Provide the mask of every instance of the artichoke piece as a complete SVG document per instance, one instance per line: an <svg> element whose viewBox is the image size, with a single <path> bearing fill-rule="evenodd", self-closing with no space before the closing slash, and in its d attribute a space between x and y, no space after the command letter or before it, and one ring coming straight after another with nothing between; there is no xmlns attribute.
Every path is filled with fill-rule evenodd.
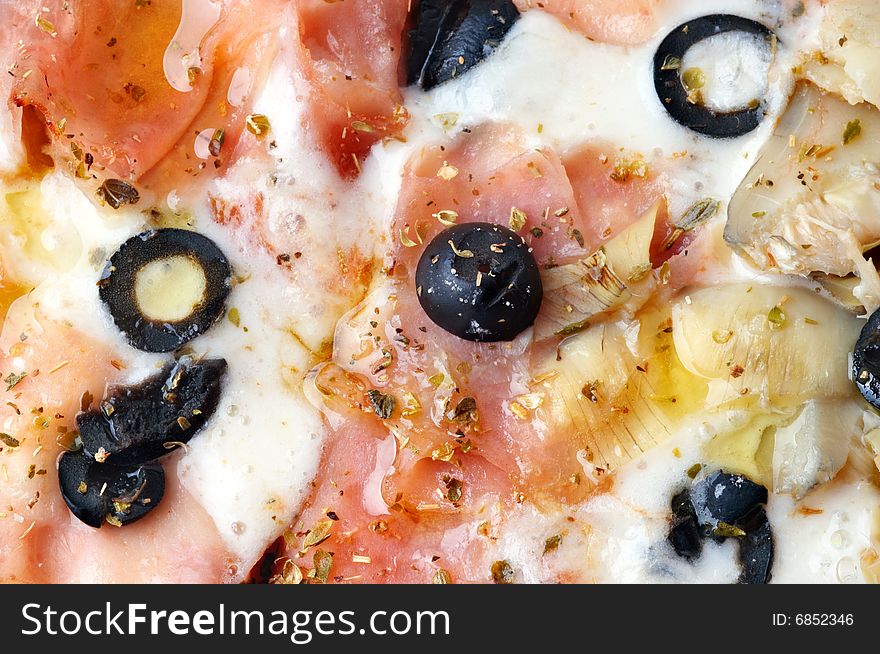
<svg viewBox="0 0 880 654"><path fill-rule="evenodd" d="M839 93L850 103L855 104L866 100L876 105L880 104L880 40L877 36L880 25L880 4L863 0L835 0L825 5L823 19L819 29L821 52L811 55L802 67L804 76L826 89Z"/></svg>
<svg viewBox="0 0 880 654"><path fill-rule="evenodd" d="M855 295L861 282L854 274L846 277L840 277L816 273L811 276L816 283L817 290L823 295L851 313L858 315L864 313L864 307Z"/></svg>
<svg viewBox="0 0 880 654"><path fill-rule="evenodd" d="M772 477L773 433L775 428L791 423L797 413L795 408L780 411L771 409L766 412L749 410L729 412L727 419L729 423L728 428L715 435L702 446L703 460L728 471L746 476L756 482L768 487L772 487Z"/></svg>
<svg viewBox="0 0 880 654"><path fill-rule="evenodd" d="M618 323L605 322L594 325L567 339L536 368L536 376L546 378L547 396L544 406L556 433L567 434L579 450L582 462L589 471L589 466L611 470L638 456L666 438L687 414L702 404L706 385L681 366L673 348L668 313L646 312L640 319L637 343L629 342L634 330L626 330Z"/></svg>
<svg viewBox="0 0 880 654"><path fill-rule="evenodd" d="M843 277L856 273L862 282L854 290L859 302L870 312L880 306L880 275L862 255L880 240L880 111L866 103L854 106L807 83L801 83L770 139L759 154L755 164L731 200L725 234L727 243L761 269L801 275L821 273Z"/></svg>
<svg viewBox="0 0 880 654"><path fill-rule="evenodd" d="M554 334L564 336L580 331L588 326L588 320L600 314L618 309L631 297L626 285L610 268L604 251L600 250L586 259L549 270L543 277L544 303L535 328L535 339L541 340Z"/></svg>
<svg viewBox="0 0 880 654"><path fill-rule="evenodd" d="M880 584L880 508L875 508L872 517L872 527L870 535L870 546L863 551L860 557L860 566L866 582L872 584Z"/></svg>
<svg viewBox="0 0 880 654"><path fill-rule="evenodd" d="M811 399L853 398L854 392L847 373L848 356L862 326L862 321L812 292L801 288L760 285L734 284L699 290L677 301L672 310L674 344L682 363L690 372L710 380L708 406L760 403L778 408L797 406Z"/></svg>
<svg viewBox="0 0 880 654"><path fill-rule="evenodd" d="M607 262L611 268L628 286L632 286L645 278L651 270L651 247L654 235L656 222L662 208L665 214L665 204L664 200L659 200L635 222L612 239L604 246Z"/></svg>
<svg viewBox="0 0 880 654"><path fill-rule="evenodd" d="M813 487L830 481L846 463L852 438L861 432L860 425L862 410L853 402L808 401L792 424L775 429L772 463L773 473L773 491L778 494L789 494L799 500Z"/></svg>
<svg viewBox="0 0 880 654"><path fill-rule="evenodd" d="M869 453L878 472L880 472L880 428L874 428L864 435L862 439L864 445Z"/></svg>
<svg viewBox="0 0 880 654"><path fill-rule="evenodd" d="M540 340L555 335L567 336L586 328L591 318L617 310L632 298L631 286L646 284L651 268L650 250L658 212L661 206L659 201L635 222L588 258L545 271L541 278L544 290L543 306L535 325L535 339Z"/></svg>

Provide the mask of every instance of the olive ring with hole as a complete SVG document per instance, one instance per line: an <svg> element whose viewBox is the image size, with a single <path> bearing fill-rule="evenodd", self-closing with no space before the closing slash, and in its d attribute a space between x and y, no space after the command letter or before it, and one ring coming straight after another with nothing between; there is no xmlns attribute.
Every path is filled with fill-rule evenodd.
<svg viewBox="0 0 880 654"><path fill-rule="evenodd" d="M719 138L735 138L755 130L764 118L765 108L761 102L740 109L727 112L717 112L692 98L682 78L681 64L688 50L696 44L710 37L729 32L741 32L758 36L772 42L776 37L774 32L759 22L738 16L725 14L715 14L694 19L680 25L667 35L656 51L653 62L654 81L656 92L663 106L676 122L702 135Z"/></svg>
<svg viewBox="0 0 880 654"><path fill-rule="evenodd" d="M171 228L148 231L133 237L124 243L110 259L99 282L99 292L116 325L133 347L146 352L170 352L206 332L224 312L224 306L231 287L231 268L225 256L211 240L196 232Z"/></svg>

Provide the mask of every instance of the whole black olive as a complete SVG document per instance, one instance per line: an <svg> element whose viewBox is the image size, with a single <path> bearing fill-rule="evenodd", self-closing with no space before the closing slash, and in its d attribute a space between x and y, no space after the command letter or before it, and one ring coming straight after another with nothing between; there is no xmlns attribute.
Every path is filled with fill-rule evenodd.
<svg viewBox="0 0 880 654"><path fill-rule="evenodd" d="M484 342L510 341L533 324L541 305L543 290L538 266L529 248L520 236L506 227L487 223L465 223L445 229L429 243L419 261L415 276L418 297L421 305L430 319L445 330L463 339Z"/></svg>

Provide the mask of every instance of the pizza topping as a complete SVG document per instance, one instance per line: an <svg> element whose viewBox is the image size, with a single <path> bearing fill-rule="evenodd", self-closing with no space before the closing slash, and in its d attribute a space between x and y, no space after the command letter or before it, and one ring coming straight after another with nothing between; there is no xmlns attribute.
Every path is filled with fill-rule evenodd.
<svg viewBox="0 0 880 654"><path fill-rule="evenodd" d="M393 413L396 406L396 400L391 394L384 394L374 389L367 392L367 396L377 416L381 419L389 419Z"/></svg>
<svg viewBox="0 0 880 654"><path fill-rule="evenodd" d="M96 196L115 210L126 204L137 204L140 199L137 189L129 183L122 180L110 178L104 181L99 188Z"/></svg>
<svg viewBox="0 0 880 654"><path fill-rule="evenodd" d="M99 528L105 521L116 526L124 526L143 517L158 504L164 494L165 478L163 469L155 460L184 445L201 429L214 412L219 400L221 379L226 369L226 361L212 360L197 363L185 358L137 386L116 388L101 402L100 407L80 413L76 420L83 448L74 452L66 452L59 460L59 482L63 499L76 517L89 526Z"/></svg>
<svg viewBox="0 0 880 654"><path fill-rule="evenodd" d="M776 45L775 36L769 28L753 20L731 15L709 15L681 24L664 39L654 56L654 81L656 91L664 107L675 121L694 131L707 136L726 138L738 137L754 130L764 118L763 98L767 88L767 74ZM671 61L679 62L675 66L669 65Z"/></svg>
<svg viewBox="0 0 880 654"><path fill-rule="evenodd" d="M81 177L91 162L109 177L137 184L141 194L160 197L181 186L181 178L215 174L232 158L225 155L237 144L256 91L260 89L278 46L276 22L287 4L278 0L260 0L246 3L230 2L119 3L113 0L91 0L71 4L63 0L45 0L40 9L54 19L51 39L41 25L18 27L20 46L13 55L13 103L29 108L48 125L54 146L46 151L59 163L74 144L85 154L85 161L73 161ZM225 131L224 157L211 166L200 166L192 158L192 134L208 124ZM249 84L239 91L241 75L236 72L247 69Z"/></svg>
<svg viewBox="0 0 880 654"><path fill-rule="evenodd" d="M847 123L843 131L842 140L843 145L848 145L861 135L861 124L859 119L854 119Z"/></svg>
<svg viewBox="0 0 880 654"><path fill-rule="evenodd" d="M513 568L507 560L498 560L493 563L491 567L491 574L493 582L497 584L510 584L514 582L515 572Z"/></svg>
<svg viewBox="0 0 880 654"><path fill-rule="evenodd" d="M861 405L848 399L841 401L827 401L813 400L806 402L794 418L786 424L780 424L772 430L772 489L774 493L791 495L798 500L816 486L831 481L845 465L850 452L849 439L841 437L842 434L854 434L862 432L863 411Z"/></svg>
<svg viewBox="0 0 880 654"><path fill-rule="evenodd" d="M768 494L767 489L740 475L733 475L720 471L716 471L694 485L690 493L690 498L698 523L715 529L721 522L733 526L743 519L757 506L767 502Z"/></svg>
<svg viewBox="0 0 880 654"><path fill-rule="evenodd" d="M642 43L653 36L657 27L657 18L654 12L658 0L513 0L522 12L538 9L553 15L568 29L579 32L591 41L624 45L633 45Z"/></svg>
<svg viewBox="0 0 880 654"><path fill-rule="evenodd" d="M165 489L165 476L162 467L156 463L134 464L130 466L119 466L108 463L99 463L81 453L66 452L60 457L58 465L59 480L62 497L72 513L82 522L94 528L100 528L105 521L115 526L122 526L135 522L145 516L162 501Z"/></svg>
<svg viewBox="0 0 880 654"><path fill-rule="evenodd" d="M447 331L463 339L486 342L509 341L533 324L541 305L543 291L539 270L531 251L520 236L505 227L486 223L468 223L451 227L438 234L428 245L419 260L415 278L420 303L430 319Z"/></svg>
<svg viewBox="0 0 880 654"><path fill-rule="evenodd" d="M185 356L159 373L136 386L114 388L97 408L79 414L76 420L85 454L89 457L120 465L143 463L161 457L190 440L198 433L210 418L218 405L226 363L223 359L207 360L197 363Z"/></svg>
<svg viewBox="0 0 880 654"><path fill-rule="evenodd" d="M271 128L271 124L267 116L260 114L251 114L246 117L246 127L249 132L258 138L261 138L267 135Z"/></svg>
<svg viewBox="0 0 880 654"><path fill-rule="evenodd" d="M600 250L586 259L547 271L544 276L544 289L547 294L545 302L546 310L539 320L536 335L539 339L550 334L569 336L589 326L588 321L598 315L618 309L631 297L627 287L608 265L605 250Z"/></svg>
<svg viewBox="0 0 880 654"><path fill-rule="evenodd" d="M108 308L116 325L125 335L131 345L146 352L170 352L207 331L224 312L224 304L231 287L231 270L227 259L210 239L194 232L170 228L145 232L128 240L110 259L99 282L101 298Z"/></svg>
<svg viewBox="0 0 880 654"><path fill-rule="evenodd" d="M880 111L868 103L853 105L808 83L800 83L773 133L759 153L755 163L731 199L724 234L725 242L760 269L814 277L830 295L851 310L872 312L880 306L880 277L874 265L867 261L867 253L880 239L880 158L877 154L880 141ZM851 124L860 126L857 137Z"/></svg>
<svg viewBox="0 0 880 654"><path fill-rule="evenodd" d="M743 476L717 471L697 481L692 488L682 490L673 497L671 503L671 523L667 540L677 555L692 562L702 555L704 538L712 538L716 540L735 539L738 544L738 558L741 569L738 584L763 584L769 582L773 557L773 543L770 525L764 507L768 498L768 490Z"/></svg>
<svg viewBox="0 0 880 654"><path fill-rule="evenodd" d="M493 53L519 17L519 12L511 0L493 0L485 1L463 0L421 0L415 16L415 27L410 31L409 56L407 67L407 80L409 84L417 84L426 90L461 76Z"/></svg>
<svg viewBox="0 0 880 654"><path fill-rule="evenodd" d="M676 353L684 367L697 376L711 380L707 403L711 406L750 402L777 405L799 404L811 399L846 398L851 392L851 385L843 365L861 326L858 319L810 290L801 288L743 284L733 284L701 289L676 300L672 310L672 332ZM784 305L784 322L773 309Z"/></svg>
<svg viewBox="0 0 880 654"><path fill-rule="evenodd" d="M672 249L685 233L692 231L710 220L717 214L721 207L720 201L710 198L704 198L696 202L689 207L675 224L672 234L668 237L664 243L665 250Z"/></svg>
<svg viewBox="0 0 880 654"><path fill-rule="evenodd" d="M306 126L318 145L344 178L353 179L361 174L361 165L374 145L386 138L398 138L408 120L400 88L400 69L403 52L402 40L408 15L408 2L398 0L329 2L325 0L301 0L288 4L295 15L294 54L302 76L310 88L305 98L307 105Z"/></svg>
<svg viewBox="0 0 880 654"><path fill-rule="evenodd" d="M880 310L873 313L861 331L855 345L852 360L852 378L861 394L869 404L876 408L880 408Z"/></svg>
<svg viewBox="0 0 880 654"><path fill-rule="evenodd" d="M738 584L765 584L769 582L773 563L774 548L771 527L765 509L760 507L739 524L745 533L739 540L738 558L741 569Z"/></svg>
<svg viewBox="0 0 880 654"><path fill-rule="evenodd" d="M703 538L696 515L691 501L689 489L686 489L673 496L671 503L672 520L667 539L677 555L688 560L695 560L702 554L703 546Z"/></svg>
<svg viewBox="0 0 880 654"><path fill-rule="evenodd" d="M632 297L629 287L643 282L651 284L646 278L652 268L651 249L660 203L658 202L641 217L588 258L546 270L542 276L544 299L542 310L536 322L536 339L540 340L552 334L568 336L586 328L595 317L609 314L623 307Z"/></svg>

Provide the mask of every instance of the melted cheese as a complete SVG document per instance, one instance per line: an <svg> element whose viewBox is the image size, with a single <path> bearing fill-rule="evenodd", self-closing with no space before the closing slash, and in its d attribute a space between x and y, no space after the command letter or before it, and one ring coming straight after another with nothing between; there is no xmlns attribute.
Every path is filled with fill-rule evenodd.
<svg viewBox="0 0 880 654"><path fill-rule="evenodd" d="M780 29L781 47L767 77L769 117L755 133L728 142L701 138L670 120L653 89L651 62L658 43L673 27L695 16L720 11L775 23L778 16L764 14L768 3L746 0L693 3L677 0L664 5L657 37L640 47L627 48L588 41L540 11L529 11L515 26L495 55L466 75L429 93L408 89L406 103L413 116L404 141L377 145L355 185L342 185L331 166L317 158L302 127L302 82L291 73L290 52L281 53L253 110L271 118L273 147L268 158L243 159L226 177L211 184L211 196L232 203L245 203L258 194L265 199L263 221L276 237L296 244L305 264L287 273L268 257L251 256L254 245L237 241L234 231L214 223L207 198L189 203L172 194L167 204L192 210L194 227L216 241L231 261L239 280L228 300L239 316L236 324L226 318L192 344L197 353L228 360L229 370L220 406L206 427L183 452L169 456L187 490L204 506L230 549L246 564L251 564L297 515L317 472L325 431L321 418L302 394L302 377L328 347L338 319L361 299L368 288L342 288L334 282L348 254L359 248L365 258L382 262L404 163L424 146L454 138L458 129L490 121L513 122L525 131L533 147L551 147L565 151L597 139L669 167L673 214L704 197L728 198L749 168L791 89L790 69L798 53L784 44L813 48L816 14ZM544 515L528 503L506 521L496 545L497 553L514 563L525 581L573 580L727 582L737 577L733 545L708 543L703 557L693 567L671 555L665 542L669 497L694 461L700 460L700 446L724 415L703 419L617 472L613 489L573 511L573 523L558 515ZM22 301L101 339L124 365L131 382L143 378L161 366L166 357L137 352L125 344L97 297L94 284L103 262L121 243L144 228L144 217L136 207L113 212L96 206L59 171L44 178L39 189L53 228L72 230L83 243L78 259L59 270L34 265L22 275L38 287ZM870 512L880 495L867 481L850 479L830 484L807 497L822 514L798 514L789 498L772 497L768 510L776 538L775 581L859 581L858 552L868 544ZM166 68L171 83L185 91L185 55L194 58L190 42L210 24L209 18L182 27L180 48ZM7 114L0 116L0 171L12 170L21 158ZM546 537L565 532L555 556L541 557ZM758 279L735 258L726 276L736 279ZM249 78L246 70L235 78L228 94L231 102ZM444 127L442 115L457 115L455 128ZM383 510L379 496L366 498L372 510Z"/></svg>
<svg viewBox="0 0 880 654"><path fill-rule="evenodd" d="M753 102L759 102L766 95L772 56L770 46L764 38L735 32L728 32L705 39L688 50L681 64L683 74L692 69L699 69L706 80L700 91L702 102L714 111L727 112L743 109Z"/></svg>
<svg viewBox="0 0 880 654"><path fill-rule="evenodd" d="M410 89L406 104L414 114L407 145L378 150L374 165L383 165L389 176L398 165L397 148L413 151L422 144L450 137L443 128L453 114L458 129L488 121L512 121L528 134L533 147L549 146L564 151L591 140L603 140L669 167L672 159L670 208L674 214L703 196L728 199L750 167L792 89L791 68L802 52L816 47L820 12L814 8L797 22L784 22L778 33L781 45L765 79L751 73L766 63L760 53L733 53L747 69L743 86L729 97L716 93L711 100L721 106L737 104L739 96L767 86L768 117L754 133L734 140L705 139L672 122L656 98L651 71L653 55L660 40L681 22L710 13L735 13L775 26L780 16L768 11L766 3L744 1L665 4L658 36L639 48L626 48L587 41L540 12L529 12L519 21L495 55L461 79L426 93ZM527 505L508 518L498 540L496 556L509 560L525 582L542 582L562 578L580 581L730 583L739 576L734 543L707 542L700 560L692 565L676 557L666 542L670 497L686 483L688 467L703 459L702 443L736 416L706 416L615 473L613 489L574 511L573 522ZM776 546L773 582L836 582L864 580L858 564L860 553L870 545L871 516L880 494L875 486L859 477L835 480L808 495L804 503L822 513L799 513L790 497L772 496L768 509ZM771 277L757 273L725 251L722 259L730 264L717 272L718 281L770 282ZM554 556L542 555L547 537L564 534ZM724 224L726 206L715 224Z"/></svg>

